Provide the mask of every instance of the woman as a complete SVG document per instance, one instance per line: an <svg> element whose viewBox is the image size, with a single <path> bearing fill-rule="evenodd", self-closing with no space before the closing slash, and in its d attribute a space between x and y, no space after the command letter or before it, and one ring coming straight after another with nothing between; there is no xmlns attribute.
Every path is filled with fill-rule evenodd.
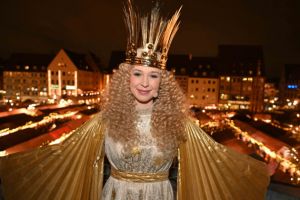
<svg viewBox="0 0 300 200"><path fill-rule="evenodd" d="M140 16L129 0L125 8L125 20L128 30L128 42L126 54L126 62L120 65L119 69L115 72L107 92L102 112L76 130L68 140L59 145L40 148L30 152L8 156L1 160L1 177L4 188L4 193L7 199L116 199L148 199L171 200L175 198L168 177L168 172L173 160L177 156L179 161L177 198L182 200L217 199L263 199L269 179L264 164L247 156L236 153L215 142L188 118L183 96L171 73L165 70L168 51L173 38L178 28L178 19L180 10L175 13L170 20L166 20L160 16L159 7L153 8L150 15ZM111 174L102 191L103 163L105 153L111 165Z"/></svg>
<svg viewBox="0 0 300 200"><path fill-rule="evenodd" d="M183 97L174 80L167 72L154 67L139 65L122 64L119 69L114 75L111 86L109 96L114 96L107 103L103 112L103 118L110 119L105 136L105 151L112 168L112 173L105 186L102 195L103 199L173 199L173 193L172 188L168 179L168 171L176 154L179 144L184 138L184 128L183 124L184 116L182 105Z"/></svg>

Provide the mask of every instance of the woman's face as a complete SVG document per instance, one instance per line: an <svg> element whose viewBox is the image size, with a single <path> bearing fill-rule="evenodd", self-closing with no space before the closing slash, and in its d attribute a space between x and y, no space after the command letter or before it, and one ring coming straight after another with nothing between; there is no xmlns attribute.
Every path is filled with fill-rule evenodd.
<svg viewBox="0 0 300 200"><path fill-rule="evenodd" d="M161 70L156 68L138 65L134 65L132 69L131 68L130 83L130 89L135 98L137 103L140 108L147 108L153 105L153 99L157 97L161 79Z"/></svg>

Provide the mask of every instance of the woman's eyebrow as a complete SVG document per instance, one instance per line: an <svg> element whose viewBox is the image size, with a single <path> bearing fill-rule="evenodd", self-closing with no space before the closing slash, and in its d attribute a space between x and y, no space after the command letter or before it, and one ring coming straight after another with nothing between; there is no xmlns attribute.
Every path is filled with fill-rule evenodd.
<svg viewBox="0 0 300 200"><path fill-rule="evenodd" d="M141 70L137 69L133 69L133 71L136 71L141 72Z"/></svg>
<svg viewBox="0 0 300 200"><path fill-rule="evenodd" d="M157 74L161 74L159 72L153 71L149 73L155 74L153 73Z"/></svg>

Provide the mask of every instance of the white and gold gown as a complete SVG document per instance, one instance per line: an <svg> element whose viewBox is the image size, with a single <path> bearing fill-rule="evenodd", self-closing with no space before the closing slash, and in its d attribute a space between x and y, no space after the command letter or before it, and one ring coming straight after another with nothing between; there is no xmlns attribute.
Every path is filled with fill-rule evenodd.
<svg viewBox="0 0 300 200"><path fill-rule="evenodd" d="M124 145L113 141L106 133L105 138L105 152L112 168L127 173L138 174L143 173L152 174L163 173L167 174L172 163L173 158L163 159L163 152L157 148L155 139L151 136L150 129L151 113L146 111L147 112L139 112L139 119L137 123L138 129L138 137L139 145L134 147L131 152L124 152ZM144 182L141 180L134 181L118 179L110 176L103 189L102 196L102 200L125 200L129 199L136 200L173 200L173 195L172 188L169 180L165 180L149 182Z"/></svg>
<svg viewBox="0 0 300 200"><path fill-rule="evenodd" d="M138 146L129 154L123 152L123 144L114 142L107 134L101 113L100 113L73 132L72 136L61 144L39 148L29 152L10 155L0 159L0 174L5 200L68 200L131 199L135 200L156 199L164 200L175 199L169 180L165 180L150 182L145 182L141 179L137 181L129 181L121 176L111 176L107 181L104 187L102 187L103 175L103 163L105 152L113 169L123 172L127 175L144 174L165 174L169 169L173 158L167 159L161 159L163 154L157 147L149 131L151 114L141 115L138 127L141 140ZM187 136L187 141L180 146L178 155L179 165L177 183L177 199L184 200L257 200L264 199L269 180L266 170L265 164L246 155L242 155L233 151L214 141L195 124L187 118L185 124Z"/></svg>

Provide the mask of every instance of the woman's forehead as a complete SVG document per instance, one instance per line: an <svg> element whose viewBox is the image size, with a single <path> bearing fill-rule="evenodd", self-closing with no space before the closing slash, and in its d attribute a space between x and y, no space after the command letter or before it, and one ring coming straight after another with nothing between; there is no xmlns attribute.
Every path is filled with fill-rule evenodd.
<svg viewBox="0 0 300 200"><path fill-rule="evenodd" d="M133 70L137 70L148 73L151 72L155 72L160 73L161 70L157 68L147 66L137 65L133 65L132 71Z"/></svg>

